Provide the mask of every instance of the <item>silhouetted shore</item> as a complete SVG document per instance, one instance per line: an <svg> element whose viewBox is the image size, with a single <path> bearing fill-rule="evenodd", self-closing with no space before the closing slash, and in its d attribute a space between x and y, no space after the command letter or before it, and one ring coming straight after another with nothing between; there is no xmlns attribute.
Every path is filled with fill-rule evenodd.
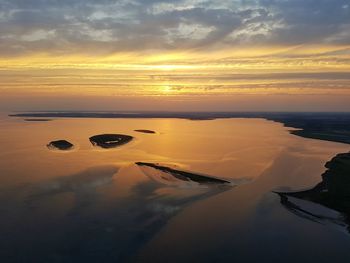
<svg viewBox="0 0 350 263"><path fill-rule="evenodd" d="M350 113L330 113L292 112L55 112L52 111L48 112L32 112L12 114L8 116L14 117L35 118L177 118L193 120L209 120L223 118L261 118L282 123L286 126L301 129L296 131L291 131L292 134L303 137L338 142L350 144Z"/></svg>

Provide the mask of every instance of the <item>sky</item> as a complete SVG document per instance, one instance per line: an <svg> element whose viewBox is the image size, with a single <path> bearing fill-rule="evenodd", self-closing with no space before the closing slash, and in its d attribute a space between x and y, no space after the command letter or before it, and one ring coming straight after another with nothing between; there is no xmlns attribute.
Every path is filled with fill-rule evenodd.
<svg viewBox="0 0 350 263"><path fill-rule="evenodd" d="M170 1L146 0L0 0L0 111L60 110L102 110L139 111L143 110L192 111L350 111L350 0L174 0Z"/></svg>

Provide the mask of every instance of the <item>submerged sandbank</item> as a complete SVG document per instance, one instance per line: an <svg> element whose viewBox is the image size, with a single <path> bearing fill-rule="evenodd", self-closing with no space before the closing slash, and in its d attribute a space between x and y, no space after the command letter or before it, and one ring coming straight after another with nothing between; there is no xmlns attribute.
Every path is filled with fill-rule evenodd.
<svg viewBox="0 0 350 263"><path fill-rule="evenodd" d="M169 174L172 176L176 179L184 181L191 181L202 184L230 184L231 182L221 179L205 175L198 174L190 172L180 170L161 165L152 163L141 162L137 162L136 164L141 167L143 166L155 169L156 170ZM163 176L162 179L166 179Z"/></svg>

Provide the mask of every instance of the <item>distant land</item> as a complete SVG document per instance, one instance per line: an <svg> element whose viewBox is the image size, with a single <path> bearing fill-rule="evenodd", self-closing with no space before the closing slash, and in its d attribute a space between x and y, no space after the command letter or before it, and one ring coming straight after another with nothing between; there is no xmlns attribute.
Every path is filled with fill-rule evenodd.
<svg viewBox="0 0 350 263"><path fill-rule="evenodd" d="M30 112L11 114L10 117L37 118L177 118L193 120L209 120L223 118L261 118L282 123L287 127L293 127L301 130L290 131L292 134L303 137L337 142L350 144L350 112L264 112L101 112L69 111L48 111L46 112Z"/></svg>

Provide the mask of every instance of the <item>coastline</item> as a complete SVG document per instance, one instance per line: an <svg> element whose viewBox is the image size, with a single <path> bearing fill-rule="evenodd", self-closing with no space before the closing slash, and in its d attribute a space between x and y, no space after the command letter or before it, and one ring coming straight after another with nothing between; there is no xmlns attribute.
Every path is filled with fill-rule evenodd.
<svg viewBox="0 0 350 263"><path fill-rule="evenodd" d="M287 127L295 128L300 130L289 131L291 134L302 137L307 138L350 144L350 112L263 112L97 112L75 111L49 111L47 112L28 112L9 114L10 117L31 118L109 118L113 119L124 118L169 118L186 119L195 121L208 120L231 118L260 118L281 123Z"/></svg>

